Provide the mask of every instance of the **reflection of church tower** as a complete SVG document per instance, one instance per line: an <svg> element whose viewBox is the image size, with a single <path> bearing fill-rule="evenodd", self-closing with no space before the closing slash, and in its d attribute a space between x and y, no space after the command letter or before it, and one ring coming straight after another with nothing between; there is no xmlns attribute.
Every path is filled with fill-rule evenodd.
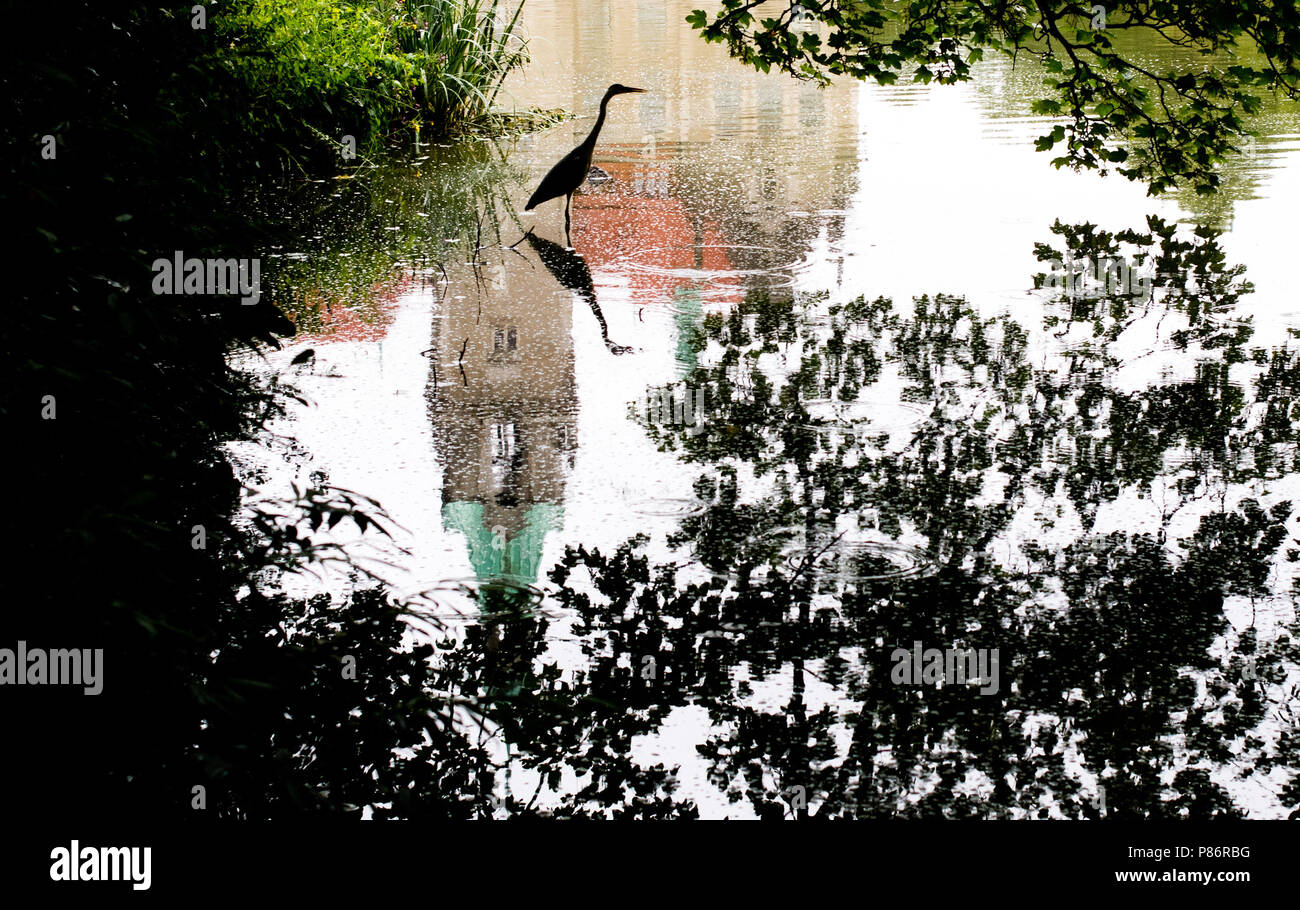
<svg viewBox="0 0 1300 910"><path fill-rule="evenodd" d="M479 281L470 278L452 285L463 297L449 291L442 305L443 318L435 321L434 344L437 360L437 382L429 394L435 444L444 467L443 524L464 534L476 576L531 583L537 580L545 534L560 524L566 467L576 448L576 396L570 305L546 270L520 256L510 254Z"/></svg>

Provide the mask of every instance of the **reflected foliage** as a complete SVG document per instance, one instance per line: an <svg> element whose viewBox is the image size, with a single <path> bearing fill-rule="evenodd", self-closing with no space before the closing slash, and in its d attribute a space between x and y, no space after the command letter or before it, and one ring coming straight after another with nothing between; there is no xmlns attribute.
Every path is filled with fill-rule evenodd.
<svg viewBox="0 0 1300 910"><path fill-rule="evenodd" d="M1202 819L1294 813L1299 803L1296 665L1293 507L1277 480L1294 475L1297 351L1252 349L1232 306L1249 289L1208 230L1187 238L1153 218L1145 233L1056 225L1061 248L1039 247L1047 259L1104 252L1146 257L1164 272L1145 301L1118 292L1087 301L1043 293L1041 326L981 314L959 296L918 297L906 311L885 299L833 302L824 294L782 300L755 292L727 315L707 317L694 343L700 364L685 381L709 402L703 429L648 421L645 428L696 470L701 512L681 520L671 561L655 558L644 534L607 553L575 546L550 572L559 614L523 611L481 592L482 621L399 648L405 613L376 592L356 595L347 607L274 600L282 632L232 631L214 664L235 679L242 661L281 666L285 679L209 727L218 742L234 724L257 730L265 743L253 776L231 775L231 805L252 816L321 805L389 817L693 817L701 812L672 767L643 758L635 745L689 714L711 723L696 747L714 789L741 814L769 818L1101 818ZM897 682L897 650L924 647L999 650L998 686ZM371 675L353 689L323 684L347 652ZM583 659L565 670L552 650L561 616ZM1145 369L1167 348L1187 370ZM1132 340L1156 326L1152 351Z"/></svg>

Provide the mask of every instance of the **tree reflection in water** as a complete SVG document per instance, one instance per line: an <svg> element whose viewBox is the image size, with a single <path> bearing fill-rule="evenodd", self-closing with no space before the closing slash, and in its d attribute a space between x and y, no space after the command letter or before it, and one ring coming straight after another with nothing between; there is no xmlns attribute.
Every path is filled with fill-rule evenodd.
<svg viewBox="0 0 1300 910"><path fill-rule="evenodd" d="M1203 818L1289 812L1298 805L1296 710L1292 505L1274 492L1296 476L1296 415L1300 362L1295 349L1250 349L1251 327L1233 309L1248 288L1208 230L1187 239L1154 217L1143 233L1056 224L1059 245L1039 244L1039 260L1123 255L1157 276L1150 297L1113 289L1091 299L1044 299L1043 341L1009 317L985 318L959 296L920 297L906 314L884 299L829 305L824 295L781 300L753 293L730 314L705 319L688 387L705 392L709 419L699 427L647 422L646 430L697 470L696 492L709 507L679 524L676 563L651 562L643 535L608 553L573 547L550 573L587 663L583 672L562 672L546 649L553 621L540 612L475 627L413 652L399 649L404 616L378 592L357 595L347 612L317 601L275 604L306 645L235 633L219 660L275 661L292 680L252 696L236 725L212 722L202 749L221 755L259 729L256 763L224 795L232 814L297 812L304 793L320 808L370 807L377 816L499 817L517 815L662 817L697 814L670 767L646 767L631 757L633 737L657 733L680 706L703 707L714 727L698 748L719 791L759 817ZM892 653L920 641L925 647L998 649L1001 686L895 684ZM355 655L368 672L356 691L313 685L324 653ZM1135 354L1122 341L1159 326L1169 338ZM1164 356L1193 367L1184 377L1160 371ZM509 773L536 781L524 793L510 790ZM305 648L300 665L279 657L290 647ZM1260 619L1280 603L1283 623Z"/></svg>

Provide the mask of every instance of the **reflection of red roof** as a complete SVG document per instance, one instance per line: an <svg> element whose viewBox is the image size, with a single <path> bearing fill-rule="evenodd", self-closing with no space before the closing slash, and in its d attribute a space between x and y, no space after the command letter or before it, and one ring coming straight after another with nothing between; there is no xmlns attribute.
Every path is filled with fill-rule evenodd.
<svg viewBox="0 0 1300 910"><path fill-rule="evenodd" d="M354 300L348 300L319 289L309 291L296 301L289 315L298 330L295 341L348 341L370 342L383 340L393 321L399 298L413 282L411 274L396 274L392 278L377 282Z"/></svg>
<svg viewBox="0 0 1300 910"><path fill-rule="evenodd" d="M599 190L574 195L573 242L593 268L614 269L619 260L630 257L641 268L619 269L629 277L631 287L647 293L646 299L671 301L676 288L698 286L700 281L680 272L729 271L732 267L720 228L714 220L701 221L699 237L682 200L669 196L638 195L633 192L637 171L655 159L611 162L599 165L614 179ZM735 300L742 299L740 278L720 276L709 281L712 287L735 286ZM701 261L697 264L696 242L704 245Z"/></svg>

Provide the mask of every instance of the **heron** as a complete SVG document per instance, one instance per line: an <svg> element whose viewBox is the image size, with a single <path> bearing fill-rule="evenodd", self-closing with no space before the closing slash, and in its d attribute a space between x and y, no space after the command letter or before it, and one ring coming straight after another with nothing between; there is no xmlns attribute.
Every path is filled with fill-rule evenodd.
<svg viewBox="0 0 1300 910"><path fill-rule="evenodd" d="M566 196L565 215L566 240L569 238L570 222L570 207L573 194L589 176L594 149L598 136L606 118L608 102L616 95L628 93L645 93L645 89L630 87L615 83L608 88L600 104L599 115L590 133L583 142L550 169L528 201L524 212L530 212L543 203L561 196Z"/></svg>

